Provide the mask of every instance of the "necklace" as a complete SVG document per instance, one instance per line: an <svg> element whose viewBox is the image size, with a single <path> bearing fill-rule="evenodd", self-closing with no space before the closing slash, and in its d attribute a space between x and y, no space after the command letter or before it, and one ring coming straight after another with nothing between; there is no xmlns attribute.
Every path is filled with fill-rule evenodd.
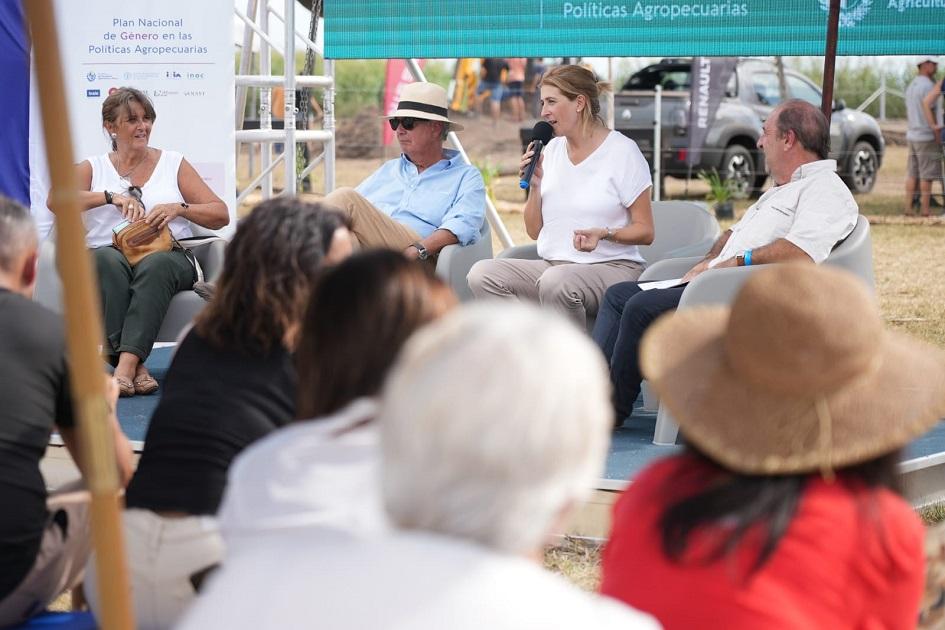
<svg viewBox="0 0 945 630"><path fill-rule="evenodd" d="M118 174L120 179L127 181L130 186L131 179L131 175L140 167L142 163L146 162L148 158L148 153L146 153L144 158L141 160L124 174L121 173L121 155L116 151L116 171Z"/></svg>

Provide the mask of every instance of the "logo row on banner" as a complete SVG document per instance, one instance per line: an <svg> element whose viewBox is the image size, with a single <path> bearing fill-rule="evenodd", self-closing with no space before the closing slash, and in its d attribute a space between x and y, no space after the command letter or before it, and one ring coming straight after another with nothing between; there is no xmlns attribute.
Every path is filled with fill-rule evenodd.
<svg viewBox="0 0 945 630"><path fill-rule="evenodd" d="M234 71L232 30L219 26L233 21L233 0L135 0L83 3L70 0L55 0L55 5L74 152L76 160L107 152L111 146L102 127L101 104L113 90L123 86L138 88L152 100L157 116L149 143L153 147L182 153L235 216ZM48 185L35 90L31 90L30 158L31 206L41 231L51 228L52 218L44 204Z"/></svg>

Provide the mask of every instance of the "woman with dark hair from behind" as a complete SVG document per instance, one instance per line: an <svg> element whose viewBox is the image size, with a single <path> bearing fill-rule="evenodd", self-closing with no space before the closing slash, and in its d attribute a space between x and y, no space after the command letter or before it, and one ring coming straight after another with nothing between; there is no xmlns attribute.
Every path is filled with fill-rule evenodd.
<svg viewBox="0 0 945 630"><path fill-rule="evenodd" d="M658 321L643 340L641 367L686 434L687 450L649 466L640 473L615 506L612 534L604 555L601 591L652 614L668 629L914 629L924 584L924 529L913 509L900 495L896 466L903 446L932 427L945 413L945 352L884 328L874 297L857 278L841 270L798 264L772 266L751 276L731 307L688 308Z"/></svg>
<svg viewBox="0 0 945 630"><path fill-rule="evenodd" d="M352 533L370 533L384 527L377 482L377 433L372 421L376 409L373 399L379 392L389 370L404 343L414 331L452 309L457 301L450 289L424 266L389 250L372 250L357 254L324 273L313 290L296 354L299 379L298 417L306 420L280 430L248 448L234 463L218 518L229 552L290 530L332 528Z"/></svg>
<svg viewBox="0 0 945 630"><path fill-rule="evenodd" d="M235 236L229 245L214 299L206 306L180 344L167 375L165 391L149 425L143 453L127 492L124 525L134 606L139 629L171 627L193 597L203 577L222 560L223 543L214 519L223 493L229 463L244 447L295 418L297 379L292 354L314 279L324 264L343 259L351 250L347 218L341 214L295 198L277 198L262 203L240 222ZM97 592L88 592L93 611L97 606Z"/></svg>

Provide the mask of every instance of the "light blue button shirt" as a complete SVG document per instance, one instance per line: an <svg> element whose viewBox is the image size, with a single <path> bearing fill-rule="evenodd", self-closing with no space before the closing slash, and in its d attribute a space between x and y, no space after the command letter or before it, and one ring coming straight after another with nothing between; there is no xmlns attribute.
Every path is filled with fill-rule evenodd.
<svg viewBox="0 0 945 630"><path fill-rule="evenodd" d="M454 234L462 246L478 241L485 214L485 185L478 169L465 163L457 150L444 150L444 158L421 173L405 156L386 162L355 189L376 207L398 222L411 228L424 239L438 229L445 229Z"/></svg>

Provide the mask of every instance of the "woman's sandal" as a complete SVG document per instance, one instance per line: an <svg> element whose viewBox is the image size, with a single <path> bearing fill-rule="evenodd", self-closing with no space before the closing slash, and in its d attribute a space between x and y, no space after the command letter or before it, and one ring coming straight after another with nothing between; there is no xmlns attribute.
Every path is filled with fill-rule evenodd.
<svg viewBox="0 0 945 630"><path fill-rule="evenodd" d="M158 382L149 374L142 374L133 380L133 388L135 393L139 395L148 395L154 393L159 387Z"/></svg>
<svg viewBox="0 0 945 630"><path fill-rule="evenodd" d="M117 376L115 378L119 388L119 397L131 397L135 395L136 389L132 382L123 377Z"/></svg>

